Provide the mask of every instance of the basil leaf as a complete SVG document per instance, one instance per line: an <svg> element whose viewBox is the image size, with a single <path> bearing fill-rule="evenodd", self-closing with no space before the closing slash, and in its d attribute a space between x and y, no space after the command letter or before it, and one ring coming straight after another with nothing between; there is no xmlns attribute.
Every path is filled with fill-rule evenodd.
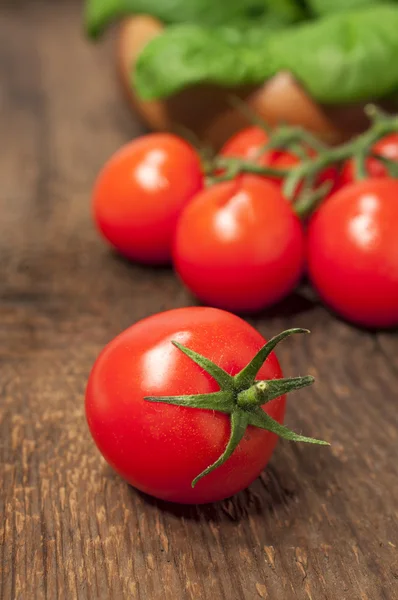
<svg viewBox="0 0 398 600"><path fill-rule="evenodd" d="M298 0L264 0L266 6L266 10L268 14L277 14L281 16L285 21L289 21L291 22L301 20L309 16L309 11L304 7L303 3Z"/></svg>
<svg viewBox="0 0 398 600"><path fill-rule="evenodd" d="M215 29L192 25L172 26L145 47L138 60L133 78L133 83L141 97L149 99L167 96L188 86L204 82L230 87L246 84L260 84L281 70L290 71L317 101L325 103L344 103L379 98L398 90L398 6L386 5L330 15L324 18L274 32L264 27L253 27L246 31L237 28L223 27Z"/></svg>
<svg viewBox="0 0 398 600"><path fill-rule="evenodd" d="M349 11L369 6L374 6L378 4L386 4L385 0L307 0L308 7L313 14L317 16L324 16L331 13L345 11Z"/></svg>
<svg viewBox="0 0 398 600"><path fill-rule="evenodd" d="M267 3L271 0L85 0L85 28L88 35L95 38L100 34L105 27L113 21L128 15L148 14L167 24L184 23L191 23L213 26L234 23L259 17L267 10ZM287 1L293 2L295 0L282 0Z"/></svg>
<svg viewBox="0 0 398 600"><path fill-rule="evenodd" d="M307 23L273 37L268 48L276 71L286 70L291 72L306 89L317 101L325 103L345 103L380 98L398 89L398 6L384 5L359 10L334 14L311 23Z"/></svg>
<svg viewBox="0 0 398 600"><path fill-rule="evenodd" d="M267 13L270 14L276 14L286 21L291 22L302 20L311 14L310 13L303 3L298 0L264 0L266 5Z"/></svg>
<svg viewBox="0 0 398 600"><path fill-rule="evenodd" d="M142 99L151 99L168 96L184 88L203 82L215 83L227 87L264 80L272 74L272 70L267 71L267 65L271 65L264 42L264 31L260 29L251 29L247 30L223 27L215 29L204 28L196 25L176 25L168 28L160 35L147 44L138 58L133 76L133 83Z"/></svg>

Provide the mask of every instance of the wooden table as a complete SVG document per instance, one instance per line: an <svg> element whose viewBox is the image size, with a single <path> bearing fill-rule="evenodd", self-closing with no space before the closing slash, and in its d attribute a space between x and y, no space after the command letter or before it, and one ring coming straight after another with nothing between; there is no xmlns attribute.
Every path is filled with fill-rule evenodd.
<svg viewBox="0 0 398 600"><path fill-rule="evenodd" d="M319 304L300 294L252 322L268 337L291 325L310 327L314 333L307 338L284 343L278 353L287 375L313 373L318 381L313 389L296 394L290 401L286 423L302 432L333 440L331 450L281 442L267 470L248 490L216 506L184 507L169 505L141 495L121 480L103 462L88 433L82 406L86 378L97 353L115 334L142 317L169 308L194 303L168 270L151 270L133 266L113 256L96 236L89 214L90 186L104 160L122 143L143 131L122 101L115 83L110 39L96 48L83 40L80 22L80 2L17 1L0 8L0 115L1 123L0 202L1 291L0 296L0 479L1 599L225 600L373 600L398 598L398 336L388 333L372 335L336 320Z"/></svg>

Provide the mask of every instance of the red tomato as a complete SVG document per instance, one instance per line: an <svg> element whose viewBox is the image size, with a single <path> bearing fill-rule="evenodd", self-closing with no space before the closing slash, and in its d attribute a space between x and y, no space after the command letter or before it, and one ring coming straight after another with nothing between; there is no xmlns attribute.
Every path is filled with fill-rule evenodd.
<svg viewBox="0 0 398 600"><path fill-rule="evenodd" d="M301 162L299 157L291 151L279 149L266 150L265 152L261 153L262 148L268 143L269 137L265 131L259 127L253 126L242 130L233 136L224 146L220 151L220 155L224 157L236 157L248 160L252 160L257 158L256 162L261 165L281 169L288 169L296 166ZM338 173L336 167L330 166L320 173L317 184L319 185L328 181L332 184L334 190L338 177ZM267 178L282 186L284 180L281 178L267 176ZM316 152L311 149L306 149L307 157L316 157Z"/></svg>
<svg viewBox="0 0 398 600"><path fill-rule="evenodd" d="M398 162L398 133L393 133L380 140L373 146L373 151L378 154L393 161ZM367 172L370 178L388 177L388 173L385 166L379 161L373 157L369 157L366 162ZM353 160L349 160L345 164L342 170L339 183L340 187L350 184L356 180L354 162Z"/></svg>
<svg viewBox="0 0 398 600"><path fill-rule="evenodd" d="M260 150L269 142L269 136L264 130L256 126L252 126L242 130L230 138L223 147L220 152L220 155L226 157L239 157L247 159L253 159L257 157ZM264 153L260 158L261 164L264 159Z"/></svg>
<svg viewBox="0 0 398 600"><path fill-rule="evenodd" d="M346 186L327 200L314 215L309 223L308 240L308 266L310 278L323 300L342 316L355 323L370 327L382 327L398 325L398 180L387 179L366 180Z"/></svg>
<svg viewBox="0 0 398 600"><path fill-rule="evenodd" d="M246 175L233 180L215 185L198 194L182 213L177 226L173 255L174 265L179 276L189 289L201 300L208 304L234 311L257 311L273 304L293 290L302 275L304 266L304 238L301 223L289 204L282 196L278 187L261 177Z"/></svg>
<svg viewBox="0 0 398 600"><path fill-rule="evenodd" d="M93 205L94 217L98 227L104 236L118 251L129 259L145 263L158 264L170 262L171 246L177 219L182 207L204 186L200 160L194 150L184 141L173 135L167 134L151 134L132 141L120 149L106 164L100 173L96 182L93 197Z"/></svg>
<svg viewBox="0 0 398 600"><path fill-rule="evenodd" d="M265 342L262 336L247 323L236 316L213 308L194 307L178 309L155 315L136 323L109 343L99 356L91 372L86 392L86 412L89 428L100 451L111 466L133 486L146 493L165 500L183 503L206 503L226 498L247 487L261 473L271 456L277 440L275 434L249 425L245 435L231 456L223 465L204 477L192 488L191 481L224 452L230 433L230 416L220 412L149 402L143 397L152 396L197 394L217 391L219 387L215 380L170 342L175 339L185 346L209 358L231 375L235 375L248 364ZM271 353L257 375L257 379L279 379L283 375L275 355ZM265 411L281 424L285 413L285 395L262 406Z"/></svg>

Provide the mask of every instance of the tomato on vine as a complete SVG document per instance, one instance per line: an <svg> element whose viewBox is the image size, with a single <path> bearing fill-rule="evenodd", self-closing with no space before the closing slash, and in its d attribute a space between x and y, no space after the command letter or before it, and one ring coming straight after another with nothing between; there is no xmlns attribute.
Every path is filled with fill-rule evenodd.
<svg viewBox="0 0 398 600"><path fill-rule="evenodd" d="M220 500L243 490L255 480L269 461L279 436L294 441L326 444L320 441L298 435L283 425L287 392L313 384L311 375L283 380L281 368L273 351L278 342L292 334L307 332L300 329L289 330L273 338L267 343L259 333L239 317L213 308L192 307L178 309L155 315L138 322L111 341L100 354L91 372L86 391L86 413L89 427L95 442L106 460L122 477L139 490L161 499L182 503L205 503Z"/></svg>
<svg viewBox="0 0 398 600"><path fill-rule="evenodd" d="M178 222L173 250L173 261L177 274L194 295L207 304L236 312L258 311L273 304L287 295L293 290L303 273L305 248L303 228L291 206L282 196L279 188L273 183L255 175L243 175L230 181L216 184L199 193L184 209Z"/></svg>
<svg viewBox="0 0 398 600"><path fill-rule="evenodd" d="M183 207L203 186L203 177L200 158L191 146L183 140L171 134L156 133L147 135L132 141L124 146L110 158L98 176L93 193L93 212L95 221L100 232L117 251L131 260L151 264L161 264L170 262L172 241L178 217Z"/></svg>
<svg viewBox="0 0 398 600"><path fill-rule="evenodd" d="M321 205L310 221L308 231L307 258L309 276L324 302L340 315L352 322L367 327L388 327L398 325L398 180L386 178L363 180L343 188Z"/></svg>

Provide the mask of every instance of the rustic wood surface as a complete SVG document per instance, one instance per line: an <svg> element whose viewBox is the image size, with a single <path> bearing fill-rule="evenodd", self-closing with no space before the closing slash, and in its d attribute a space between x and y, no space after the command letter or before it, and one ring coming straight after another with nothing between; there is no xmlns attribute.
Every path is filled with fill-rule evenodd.
<svg viewBox="0 0 398 600"><path fill-rule="evenodd" d="M252 321L267 337L290 325L310 327L313 335L281 346L278 354L287 375L314 373L318 381L313 389L297 394L288 407L287 424L308 434L334 440L331 450L281 442L268 468L250 489L216 506L178 507L148 498L129 487L105 465L89 437L83 410L84 387L90 367L102 346L125 327L148 314L194 302L167 270L148 270L130 265L108 252L92 228L89 210L90 185L103 162L120 144L143 131L121 99L114 78L111 35L97 47L86 43L81 35L80 2L18 1L3 4L0 13L0 257L1 267L0 290L0 535L1 599L222 600L373 600L398 598L398 340L395 333L370 334L340 322L309 297L297 295L272 312Z"/></svg>

